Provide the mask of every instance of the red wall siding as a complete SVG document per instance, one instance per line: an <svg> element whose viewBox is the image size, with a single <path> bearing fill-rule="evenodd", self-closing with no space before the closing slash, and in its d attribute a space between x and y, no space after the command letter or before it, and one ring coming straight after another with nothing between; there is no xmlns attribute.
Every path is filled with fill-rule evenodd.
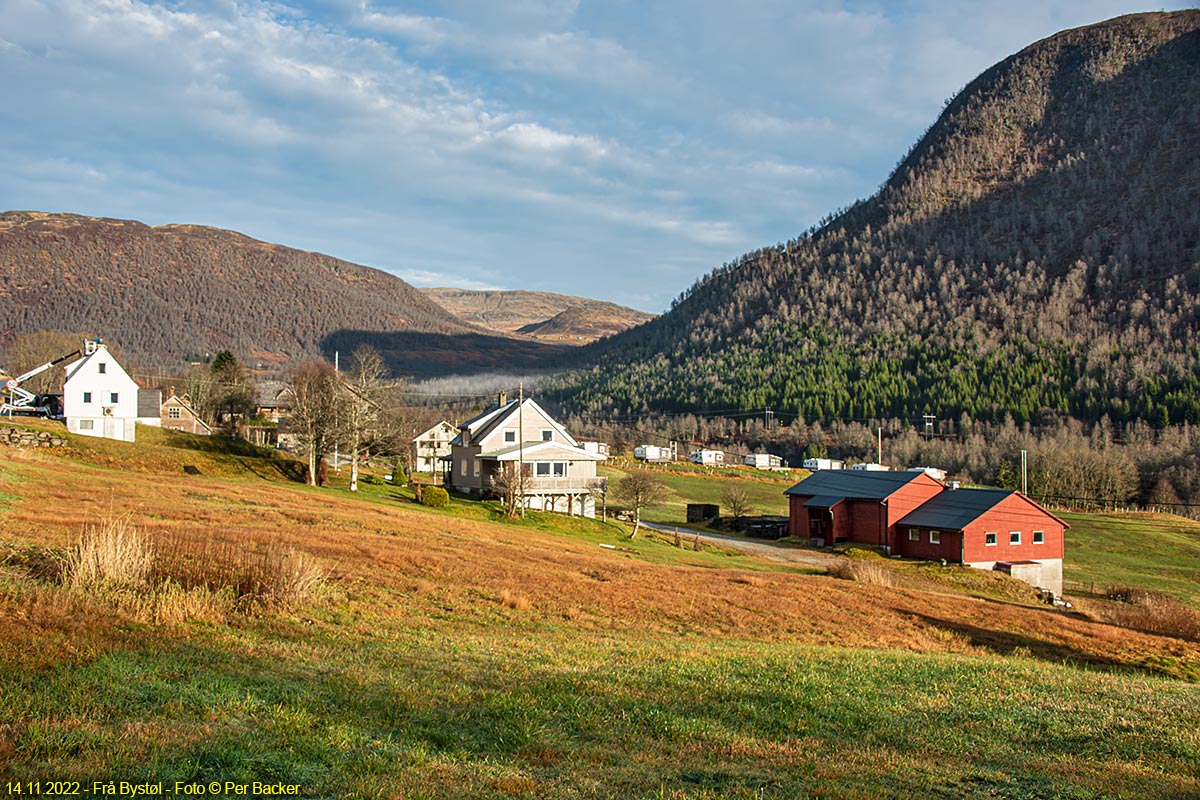
<svg viewBox="0 0 1200 800"><path fill-rule="evenodd" d="M789 534L794 537L809 538L809 526L807 510L803 504L812 497L791 495L789 499Z"/></svg>
<svg viewBox="0 0 1200 800"><path fill-rule="evenodd" d="M946 489L943 484L925 474L920 474L918 477L890 496L887 501L888 545L892 548L892 552L902 552L900 538L907 536L907 531L899 531L896 526L897 522L912 511Z"/></svg>
<svg viewBox="0 0 1200 800"><path fill-rule="evenodd" d="M846 521L844 530L838 531L840 537L844 537L849 541L871 545L884 545L886 532L883 526L884 510L880 502L875 500L860 500L846 502L847 509L844 517Z"/></svg>
<svg viewBox="0 0 1200 800"><path fill-rule="evenodd" d="M1064 554L1063 524L1031 502L1018 494L1013 494L983 515L967 527L964 560L968 562L1009 561L1062 558ZM1021 531L1021 545L1009 545L1009 531ZM997 546L986 546L985 540L985 532L997 532ZM1046 538L1043 544L1033 544L1033 530L1043 530Z"/></svg>
<svg viewBox="0 0 1200 800"><path fill-rule="evenodd" d="M893 552L909 557L931 560L944 559L949 562L959 562L961 557L963 536L960 532L940 530L940 544L932 544L929 540L930 528L918 528L919 534L919 541L911 541L908 537L910 528L902 525L897 532L899 545Z"/></svg>

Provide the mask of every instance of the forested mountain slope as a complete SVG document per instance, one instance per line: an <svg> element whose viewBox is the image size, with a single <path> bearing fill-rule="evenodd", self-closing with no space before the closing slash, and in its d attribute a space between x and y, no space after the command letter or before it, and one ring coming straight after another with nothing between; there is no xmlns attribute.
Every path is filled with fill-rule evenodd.
<svg viewBox="0 0 1200 800"><path fill-rule="evenodd" d="M553 393L579 408L625 412L773 408L815 418L970 414L978 418L1069 414L1079 418L1146 419L1158 425L1200 417L1200 11L1132 15L1054 35L983 72L956 97L873 197L858 203L798 239L747 254L696 283L661 318L588 349L596 367L557 381Z"/></svg>
<svg viewBox="0 0 1200 800"><path fill-rule="evenodd" d="M322 255L258 241L234 232L187 224L150 227L139 222L61 214L13 211L0 214L0 339L40 330L88 331L114 342L136 363L171 367L190 356L230 349L242 357L283 363L306 357L350 352L357 344L368 340L385 354L394 370L409 374L431 374L507 365L514 350L520 359L535 360L542 355L535 345L512 342L462 322L405 282L385 272Z"/></svg>

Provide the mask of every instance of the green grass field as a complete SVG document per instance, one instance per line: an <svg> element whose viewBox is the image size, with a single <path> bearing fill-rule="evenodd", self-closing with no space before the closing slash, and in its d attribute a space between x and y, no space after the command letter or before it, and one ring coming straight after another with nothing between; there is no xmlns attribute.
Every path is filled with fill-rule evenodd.
<svg viewBox="0 0 1200 800"><path fill-rule="evenodd" d="M690 503L705 503L723 506L722 495L730 486L745 490L752 506L751 513L757 515L787 515L788 505L784 492L799 480L772 476L768 473L754 473L747 470L715 470L712 475L696 470L687 471L663 470L653 473L668 486L669 494L665 501L647 508L643 513L643 518L648 521L666 524L683 524L686 520L686 506ZM610 467L601 467L598 474L608 477L611 485L617 483L629 470Z"/></svg>
<svg viewBox="0 0 1200 800"><path fill-rule="evenodd" d="M1072 526L1066 532L1065 580L1102 593L1110 585L1125 585L1166 592L1200 609L1200 523L1176 516L1163 514L1089 514L1064 512L1060 515Z"/></svg>

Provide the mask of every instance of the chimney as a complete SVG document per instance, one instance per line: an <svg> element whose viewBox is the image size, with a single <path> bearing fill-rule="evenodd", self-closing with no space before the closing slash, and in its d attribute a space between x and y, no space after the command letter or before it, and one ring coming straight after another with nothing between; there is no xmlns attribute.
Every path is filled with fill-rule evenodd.
<svg viewBox="0 0 1200 800"><path fill-rule="evenodd" d="M505 406L507 401L507 396L505 391L501 390L498 396L498 406L501 407Z"/></svg>

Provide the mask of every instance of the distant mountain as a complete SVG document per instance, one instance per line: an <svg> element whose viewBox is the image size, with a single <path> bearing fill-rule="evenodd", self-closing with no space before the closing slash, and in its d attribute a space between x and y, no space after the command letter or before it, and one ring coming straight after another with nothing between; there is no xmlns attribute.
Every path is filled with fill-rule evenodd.
<svg viewBox="0 0 1200 800"><path fill-rule="evenodd" d="M91 331L116 343L136 364L172 367L196 356L228 348L243 359L280 363L305 357L347 354L367 340L382 351L393 369L402 374L432 375L538 364L559 349L499 337L459 320L407 283L385 272L319 254L262 242L231 231L192 225L146 226L141 222L12 210L0 215L0 344L13 335L41 330Z"/></svg>
<svg viewBox="0 0 1200 800"><path fill-rule="evenodd" d="M569 344L584 344L605 336L616 334L652 319L653 315L608 302L552 293L520 290L508 291L497 290L483 291L448 288L428 288L420 291L463 321L498 333L521 334L534 338Z"/></svg>
<svg viewBox="0 0 1200 800"><path fill-rule="evenodd" d="M594 367L555 381L552 392L575 407L608 412L747 410L769 407L809 418L958 417L1036 419L1052 416L1200 423L1200 10L1128 16L1050 36L985 71L954 99L876 193L792 241L751 252L697 282L660 318L582 351Z"/></svg>

